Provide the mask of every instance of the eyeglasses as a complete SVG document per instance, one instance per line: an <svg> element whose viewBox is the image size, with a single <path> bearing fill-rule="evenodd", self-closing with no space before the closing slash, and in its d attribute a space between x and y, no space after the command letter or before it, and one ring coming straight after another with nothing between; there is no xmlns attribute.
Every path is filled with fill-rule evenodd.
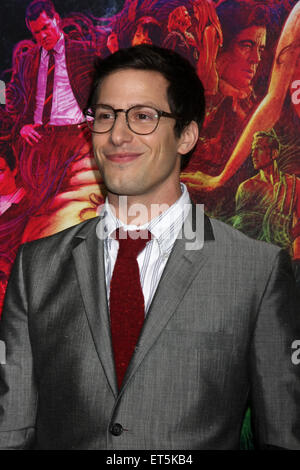
<svg viewBox="0 0 300 470"><path fill-rule="evenodd" d="M111 131L116 121L117 113L124 112L126 117L126 121L129 129L136 134L141 135L145 135L153 133L156 129L159 123L161 117L177 119L177 117L170 113L147 106L139 105L134 106L126 110L124 109L115 109L107 105L99 104L92 106L84 111L84 112L89 129L94 133L102 134Z"/></svg>

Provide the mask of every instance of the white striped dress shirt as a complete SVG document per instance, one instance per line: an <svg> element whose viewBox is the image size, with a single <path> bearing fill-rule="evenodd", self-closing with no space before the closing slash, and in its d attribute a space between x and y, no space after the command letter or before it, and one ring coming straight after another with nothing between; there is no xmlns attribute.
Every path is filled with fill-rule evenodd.
<svg viewBox="0 0 300 470"><path fill-rule="evenodd" d="M99 226L98 228L104 237L104 257L106 280L107 299L109 304L110 283L118 252L119 242L111 236L117 228L121 227L125 230L138 230L147 229L152 233L152 238L137 258L140 274L140 280L145 302L145 315L148 311L150 306L162 274L173 246L190 208L191 201L186 186L181 183L182 196L164 212L149 222L141 226L131 225L126 225L114 215L107 200L106 200L100 215L101 230Z"/></svg>
<svg viewBox="0 0 300 470"><path fill-rule="evenodd" d="M68 125L81 123L85 120L83 114L75 98L70 82L67 69L65 51L65 43L63 33L57 42L54 48L55 54L55 67L53 93L52 107L49 125ZM38 75L36 101L36 108L34 114L34 123L41 124L46 91L49 56L48 51L42 48Z"/></svg>

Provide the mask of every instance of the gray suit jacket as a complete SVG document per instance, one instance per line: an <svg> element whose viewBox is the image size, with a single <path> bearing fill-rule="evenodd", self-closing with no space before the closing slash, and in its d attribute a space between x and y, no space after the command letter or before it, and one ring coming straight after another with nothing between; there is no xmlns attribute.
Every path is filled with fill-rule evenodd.
<svg viewBox="0 0 300 470"><path fill-rule="evenodd" d="M112 352L103 260L103 243L96 235L96 218L47 238L23 245L19 251L8 287L2 321L0 337L6 344L6 364L1 365L0 386L0 448L79 449L238 449L243 416L249 402L252 409L255 440L260 447L271 445L294 449L300 449L299 422L300 392L299 367L291 361L291 344L299 336L299 308L296 314L294 291L295 283L288 256L282 251L265 243L252 240L223 223L205 218L205 240L203 248L195 251L185 250L186 239L178 239L170 256L145 322L136 351L127 371L122 388L118 394Z"/></svg>

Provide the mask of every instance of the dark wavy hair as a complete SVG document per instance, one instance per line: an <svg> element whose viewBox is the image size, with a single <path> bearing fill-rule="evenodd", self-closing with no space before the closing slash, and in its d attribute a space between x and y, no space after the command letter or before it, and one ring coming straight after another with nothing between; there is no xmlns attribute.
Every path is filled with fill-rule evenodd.
<svg viewBox="0 0 300 470"><path fill-rule="evenodd" d="M143 44L133 47L120 50L104 59L100 59L97 63L92 91L89 102L90 105L96 103L97 98L102 81L109 75L117 71L127 69L131 69L160 72L169 83L167 91L168 102L172 113L178 117L175 127L175 133L178 138L184 129L193 119L197 124L200 130L204 119L205 107L204 88L193 66L184 58L175 52L167 49L152 45Z"/></svg>
<svg viewBox="0 0 300 470"><path fill-rule="evenodd" d="M33 0L28 6L26 10L25 17L27 27L29 27L29 22L37 20L41 13L44 12L46 13L48 17L52 19L56 13L55 7L54 6L51 0Z"/></svg>
<svg viewBox="0 0 300 470"><path fill-rule="evenodd" d="M277 150L279 153L280 149L280 143L278 138L274 131L269 132L259 131L254 134L254 139L256 140L259 138L264 138L268 139L269 145L269 147L273 150Z"/></svg>
<svg viewBox="0 0 300 470"><path fill-rule="evenodd" d="M271 20L271 16L270 8L260 3L247 1L227 0L216 9L222 29L223 35L223 50L226 51L238 34L245 29L255 26L267 28L270 24Z"/></svg>

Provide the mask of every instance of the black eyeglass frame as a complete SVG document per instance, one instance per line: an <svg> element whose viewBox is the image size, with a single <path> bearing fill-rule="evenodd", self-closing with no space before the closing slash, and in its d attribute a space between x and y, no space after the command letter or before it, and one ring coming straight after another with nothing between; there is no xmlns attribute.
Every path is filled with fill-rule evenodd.
<svg viewBox="0 0 300 470"><path fill-rule="evenodd" d="M111 131L116 123L117 113L121 112L125 112L126 122L129 130L138 135L149 135L153 133L157 128L161 117L171 118L177 120L181 118L171 113L169 113L147 105L135 105L127 109L115 109L111 106L105 105L105 109L112 110L114 113L114 120L110 129L101 132L93 130L87 123L88 127L92 133L100 134L104 134ZM145 133L140 133L133 130L130 126L128 118L128 114L131 110L135 108L140 108L144 108L142 107L153 109L157 113L158 117L156 124L154 128L151 132ZM84 116L87 117L87 116L94 117L96 108L104 105L100 104L95 104L84 110ZM88 110L93 109L93 114Z"/></svg>

